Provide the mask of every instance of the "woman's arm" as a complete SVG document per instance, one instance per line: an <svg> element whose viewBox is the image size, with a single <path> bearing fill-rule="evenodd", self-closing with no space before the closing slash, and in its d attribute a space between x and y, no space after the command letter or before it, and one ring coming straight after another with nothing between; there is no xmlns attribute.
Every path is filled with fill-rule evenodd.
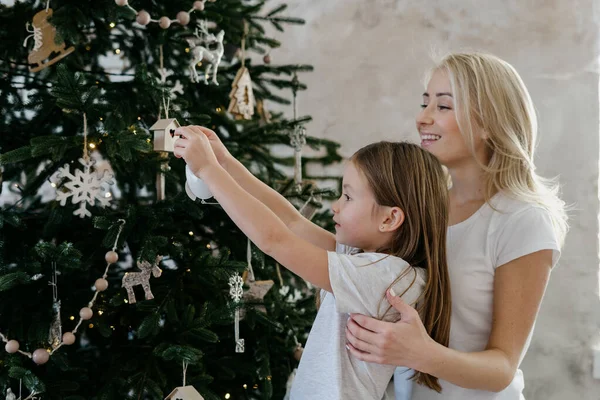
<svg viewBox="0 0 600 400"><path fill-rule="evenodd" d="M200 134L204 134L208 139L219 163L243 189L265 205L293 232L300 237L317 246L327 250L334 251L336 243L334 235L305 218L286 198L253 175L244 165L232 156L223 144L214 131L207 128L196 126L192 126L187 128L189 128Z"/></svg>
<svg viewBox="0 0 600 400"><path fill-rule="evenodd" d="M550 274L552 263L552 250L542 250L519 258L497 268L494 282L493 315L492 329L486 350L468 353L447 348L435 342L428 336L416 310L406 304L399 298L388 295L388 300L402 315L402 320L396 323L386 323L361 315L353 314L349 320L346 335L351 353L359 359L369 362L406 366L431 375L465 388L498 392L507 387L513 379L528 336L533 327Z"/></svg>

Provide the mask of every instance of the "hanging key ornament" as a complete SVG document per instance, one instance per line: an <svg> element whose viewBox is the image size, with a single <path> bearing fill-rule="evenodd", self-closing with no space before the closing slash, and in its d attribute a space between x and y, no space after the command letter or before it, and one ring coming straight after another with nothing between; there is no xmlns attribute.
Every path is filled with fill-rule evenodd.
<svg viewBox="0 0 600 400"><path fill-rule="evenodd" d="M57 278L58 272L56 269L56 263L54 260L52 263L52 281L48 284L52 286L53 299L53 303L52 308L53 317L49 332L49 337L48 342L53 349L57 348L62 341L62 329L60 309L61 309L61 302L58 298L58 293Z"/></svg>
<svg viewBox="0 0 600 400"><path fill-rule="evenodd" d="M294 150L295 159L294 166L294 182L299 189L302 183L302 150L306 142L306 129L302 126L296 123L295 123L293 129L288 134L290 138L290 143ZM297 117L297 92L299 85L297 74L294 72L292 81L293 103L293 120L295 121Z"/></svg>
<svg viewBox="0 0 600 400"><path fill-rule="evenodd" d="M245 351L244 344L244 339L240 338L239 330L240 314L240 308L238 303L240 302L243 295L243 281L241 276L237 273L236 273L230 277L229 282L230 289L229 293L232 299L236 306L235 315L234 327L235 339L236 344L235 351L238 353L242 353Z"/></svg>

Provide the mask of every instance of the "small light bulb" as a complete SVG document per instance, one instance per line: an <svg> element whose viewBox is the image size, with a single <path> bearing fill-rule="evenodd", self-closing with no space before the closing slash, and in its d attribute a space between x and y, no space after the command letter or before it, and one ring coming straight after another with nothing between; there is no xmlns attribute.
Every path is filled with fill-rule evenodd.
<svg viewBox="0 0 600 400"><path fill-rule="evenodd" d="M104 118L100 117L100 121L103 121L103 119Z"/></svg>
<svg viewBox="0 0 600 400"><path fill-rule="evenodd" d="M221 112L222 110L219 106L217 109L216 107L216 112Z"/></svg>
<svg viewBox="0 0 600 400"><path fill-rule="evenodd" d="M113 28L117 25L113 22L110 22L109 26L111 27L109 28Z"/></svg>
<svg viewBox="0 0 600 400"><path fill-rule="evenodd" d="M70 319L72 321L76 318L74 316L70 316L69 320Z"/></svg>
<svg viewBox="0 0 600 400"><path fill-rule="evenodd" d="M190 52L190 48L185 48L185 52L188 53Z"/></svg>
<svg viewBox="0 0 600 400"><path fill-rule="evenodd" d="M146 143L151 143L151 140L149 139L145 140L148 142Z"/></svg>
<svg viewBox="0 0 600 400"><path fill-rule="evenodd" d="M105 193L105 198L109 198L113 195L109 192Z"/></svg>
<svg viewBox="0 0 600 400"><path fill-rule="evenodd" d="M229 393L226 393L224 397L226 399L230 399L230 397L231 397Z"/></svg>
<svg viewBox="0 0 600 400"><path fill-rule="evenodd" d="M115 48L115 54L120 54L121 50L117 48L116 50Z"/></svg>
<svg viewBox="0 0 600 400"><path fill-rule="evenodd" d="M192 236L194 235L194 232L193 231L189 231L189 235Z"/></svg>
<svg viewBox="0 0 600 400"><path fill-rule="evenodd" d="M52 182L51 181L51 186L54 188L57 186L56 183Z"/></svg>
<svg viewBox="0 0 600 400"><path fill-rule="evenodd" d="M128 300L126 299L124 299L124 303L128 303Z"/></svg>
<svg viewBox="0 0 600 400"><path fill-rule="evenodd" d="M95 327L94 326L93 324L89 324L89 327L90 329Z"/></svg>
<svg viewBox="0 0 600 400"><path fill-rule="evenodd" d="M139 116L136 118L139 120L141 120L141 117Z"/></svg>
<svg viewBox="0 0 600 400"><path fill-rule="evenodd" d="M100 309L98 312L99 315L102 315L103 313L102 309L101 311Z"/></svg>
<svg viewBox="0 0 600 400"><path fill-rule="evenodd" d="M212 247L210 246L212 245L208 244L206 245L207 249L210 249Z"/></svg>
<svg viewBox="0 0 600 400"><path fill-rule="evenodd" d="M114 330L115 330L115 327L114 326L110 326L111 329Z"/></svg>
<svg viewBox="0 0 600 400"><path fill-rule="evenodd" d="M247 389L247 384L244 384L243 387L245 389Z"/></svg>
<svg viewBox="0 0 600 400"><path fill-rule="evenodd" d="M92 149L95 149L96 147L97 146L93 143L89 143L89 147Z"/></svg>

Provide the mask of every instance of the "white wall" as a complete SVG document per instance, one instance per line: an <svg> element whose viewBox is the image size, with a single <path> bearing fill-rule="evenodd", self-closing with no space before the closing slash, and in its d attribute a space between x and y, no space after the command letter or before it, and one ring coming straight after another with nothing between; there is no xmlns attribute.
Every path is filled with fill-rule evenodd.
<svg viewBox="0 0 600 400"><path fill-rule="evenodd" d="M309 63L314 65L315 73L302 74L301 78L310 88L299 96L300 115L311 114L315 120L307 126L309 134L342 142L345 155L370 142L385 139L418 140L413 119L418 110L423 89L421 78L430 61L431 50L475 49L494 53L514 65L521 74L536 104L540 120L541 141L537 153L538 169L543 176L560 176L566 201L574 205L571 227L559 266L554 270L541 310L531 348L522 366L526 379L525 395L529 400L598 399L600 395L600 380L592 379L592 347L600 344L600 319L598 243L598 175L599 153L598 29L599 5L590 0L464 0L460 1L356 0L288 0L288 14L306 19L307 26L288 28L284 34L274 34L285 46L270 53L274 64Z"/></svg>

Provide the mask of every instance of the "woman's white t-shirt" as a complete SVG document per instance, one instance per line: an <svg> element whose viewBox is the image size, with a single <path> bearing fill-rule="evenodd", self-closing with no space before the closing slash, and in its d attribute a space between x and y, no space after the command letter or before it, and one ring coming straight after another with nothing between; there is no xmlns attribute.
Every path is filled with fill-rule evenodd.
<svg viewBox="0 0 600 400"><path fill-rule="evenodd" d="M556 264L560 255L560 247L548 212L539 206L512 199L499 192L490 201L493 207L486 203L479 210L466 220L449 228L447 238L447 251L452 299L452 311L449 347L463 352L473 352L485 350L492 327L492 314L494 287L494 279L496 268L525 255L547 249L553 250L552 266ZM517 400L524 399L522 393L524 382L522 371L518 369L513 380L506 389L498 393L462 388L440 379L442 390L441 394L417 384L413 385L412 400ZM533 326L520 357L519 365L529 346L533 330ZM402 378L395 374L395 385L406 385Z"/></svg>

